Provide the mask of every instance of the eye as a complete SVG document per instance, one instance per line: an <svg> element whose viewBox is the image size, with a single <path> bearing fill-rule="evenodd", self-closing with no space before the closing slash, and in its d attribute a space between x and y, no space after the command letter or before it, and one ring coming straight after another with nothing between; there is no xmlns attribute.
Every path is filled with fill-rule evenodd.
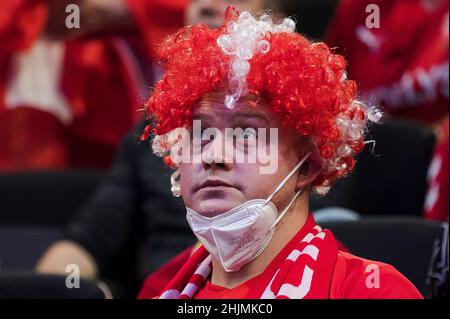
<svg viewBox="0 0 450 319"><path fill-rule="evenodd" d="M256 139L258 136L256 129L250 128L248 130L247 128L245 132L244 133L244 138L249 139Z"/></svg>
<svg viewBox="0 0 450 319"><path fill-rule="evenodd" d="M235 134L236 138L236 139L240 139L247 140L255 139L258 137L257 130L253 128L247 128L244 130L236 130Z"/></svg>
<svg viewBox="0 0 450 319"><path fill-rule="evenodd" d="M215 130L207 129L203 129L202 127L201 134L201 138L202 142L208 142L214 140L216 137L217 132Z"/></svg>

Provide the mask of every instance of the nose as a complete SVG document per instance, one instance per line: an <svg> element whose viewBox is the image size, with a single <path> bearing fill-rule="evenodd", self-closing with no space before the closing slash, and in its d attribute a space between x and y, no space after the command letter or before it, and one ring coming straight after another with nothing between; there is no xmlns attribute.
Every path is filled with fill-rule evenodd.
<svg viewBox="0 0 450 319"><path fill-rule="evenodd" d="M218 132L214 138L206 145L203 147L202 154L202 163L205 170L209 170L210 169L214 171L219 170L230 171L233 167L233 150L232 145L226 145L227 141L223 137L223 135Z"/></svg>

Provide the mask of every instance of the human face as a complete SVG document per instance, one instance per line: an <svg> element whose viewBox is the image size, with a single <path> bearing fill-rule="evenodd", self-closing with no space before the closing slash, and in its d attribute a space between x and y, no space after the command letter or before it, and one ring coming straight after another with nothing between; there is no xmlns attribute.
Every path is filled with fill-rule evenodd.
<svg viewBox="0 0 450 319"><path fill-rule="evenodd" d="M202 141L201 150L202 156L201 161L180 164L180 182L182 195L185 205L202 215L212 217L225 212L249 200L267 198L307 152L307 141L292 130L283 126L277 115L268 104L261 100L257 102L252 98L247 96L240 99L235 108L229 110L224 104L224 94L214 94L207 97L200 102L193 115L194 120L200 120L203 129L216 128L225 137L226 128L234 129L239 128L245 129L252 128L256 131L263 128L271 134L275 128L279 137L275 144L269 136L266 136L266 152L277 152L277 166L272 174L261 174L261 166L263 165L258 158L255 162L235 160L237 144L232 144L232 159L226 158L230 154L225 151L226 143L220 138L215 138L205 142ZM282 209L291 199L298 187L299 174L295 174L272 200L278 209ZM263 138L257 135L253 137L257 140ZM256 148L260 147L258 142Z"/></svg>
<svg viewBox="0 0 450 319"><path fill-rule="evenodd" d="M190 25L201 23L207 25L212 28L218 28L222 26L224 22L224 11L230 6L234 6L239 11L249 11L256 14L260 10L264 10L264 0L192 0L187 9L185 17L185 24Z"/></svg>

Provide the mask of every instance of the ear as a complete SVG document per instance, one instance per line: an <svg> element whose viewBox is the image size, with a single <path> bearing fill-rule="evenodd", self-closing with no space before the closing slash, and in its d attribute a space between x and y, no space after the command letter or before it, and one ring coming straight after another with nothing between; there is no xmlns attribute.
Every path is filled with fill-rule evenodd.
<svg viewBox="0 0 450 319"><path fill-rule="evenodd" d="M300 189L304 188L312 184L322 171L323 167L323 162L321 157L318 151L315 147L311 147L310 151L311 153L310 155L301 168L300 168L296 185L296 192Z"/></svg>

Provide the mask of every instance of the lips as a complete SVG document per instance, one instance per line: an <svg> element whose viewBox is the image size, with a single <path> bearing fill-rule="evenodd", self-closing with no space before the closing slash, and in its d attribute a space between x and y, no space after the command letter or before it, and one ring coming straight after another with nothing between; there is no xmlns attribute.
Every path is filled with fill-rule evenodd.
<svg viewBox="0 0 450 319"><path fill-rule="evenodd" d="M196 191L200 190L207 187L229 187L236 188L236 187L225 181L220 179L209 179L201 183L199 187L197 187Z"/></svg>

